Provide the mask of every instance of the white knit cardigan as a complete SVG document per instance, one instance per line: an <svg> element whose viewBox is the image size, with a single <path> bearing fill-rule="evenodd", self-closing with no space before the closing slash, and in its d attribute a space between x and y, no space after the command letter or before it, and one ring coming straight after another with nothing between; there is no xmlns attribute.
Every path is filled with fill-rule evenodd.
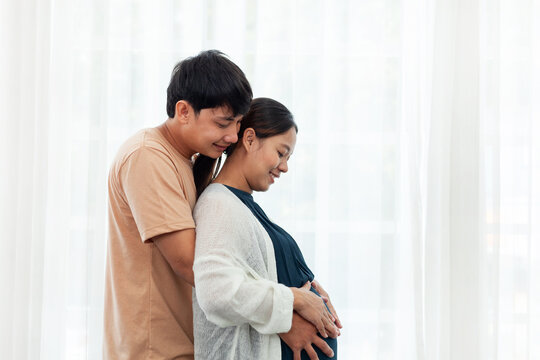
<svg viewBox="0 0 540 360"><path fill-rule="evenodd" d="M200 197L194 210L194 216L197 232L194 263L195 289L193 293L193 304L195 359L281 359L281 345L277 333L286 332L291 328L293 306L293 295L291 290L282 284L278 284L274 251L272 242L267 232L251 212L231 191L221 184L211 184Z"/></svg>

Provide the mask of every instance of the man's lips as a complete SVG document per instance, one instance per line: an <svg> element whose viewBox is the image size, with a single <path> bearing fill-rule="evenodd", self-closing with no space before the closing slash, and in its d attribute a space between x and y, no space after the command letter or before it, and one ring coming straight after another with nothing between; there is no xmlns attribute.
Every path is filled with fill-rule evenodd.
<svg viewBox="0 0 540 360"><path fill-rule="evenodd" d="M224 151L227 149L228 145L226 146L215 144L213 144L217 149L223 152Z"/></svg>

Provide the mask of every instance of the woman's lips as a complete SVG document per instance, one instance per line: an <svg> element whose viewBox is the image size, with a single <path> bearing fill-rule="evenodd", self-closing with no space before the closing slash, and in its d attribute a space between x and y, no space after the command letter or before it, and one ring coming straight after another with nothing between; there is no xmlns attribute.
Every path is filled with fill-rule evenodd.
<svg viewBox="0 0 540 360"><path fill-rule="evenodd" d="M273 183L276 181L274 180L280 177L278 176L277 176L271 172L269 173L270 175L271 183Z"/></svg>

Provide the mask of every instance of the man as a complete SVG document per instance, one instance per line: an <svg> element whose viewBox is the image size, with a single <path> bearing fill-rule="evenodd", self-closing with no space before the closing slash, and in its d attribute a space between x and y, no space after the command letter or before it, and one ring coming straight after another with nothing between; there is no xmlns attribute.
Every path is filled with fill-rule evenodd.
<svg viewBox="0 0 540 360"><path fill-rule="evenodd" d="M104 359L193 359L192 297L195 230L192 212L196 199L196 193L191 160L196 153L215 159L231 144L237 141L237 134L242 116L248 111L252 96L252 90L243 72L222 53L212 50L182 61L174 67L167 93L167 107L168 119L158 127L139 131L122 145L112 165L109 176L109 235L105 293L104 326ZM317 341L316 328L302 322L296 315L289 335L298 351Z"/></svg>
<svg viewBox="0 0 540 360"><path fill-rule="evenodd" d="M236 141L239 122L248 109L252 98L252 90L243 72L224 55L216 51L206 51L180 62L173 71L167 93L167 107L168 119L158 127L139 131L122 145L112 165L109 176L109 235L105 299L104 358L109 359L193 359L193 349L191 292L193 284L192 266L195 234L192 209L197 199L191 163L192 155L199 153L215 158L219 157L227 146Z"/></svg>

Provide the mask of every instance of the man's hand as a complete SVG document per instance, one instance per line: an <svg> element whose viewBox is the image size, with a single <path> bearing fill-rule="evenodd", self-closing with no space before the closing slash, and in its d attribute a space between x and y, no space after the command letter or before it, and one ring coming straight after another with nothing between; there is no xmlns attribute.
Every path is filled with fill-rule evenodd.
<svg viewBox="0 0 540 360"><path fill-rule="evenodd" d="M279 334L282 340L292 349L294 356L294 360L301 360L301 351L305 350L311 360L318 360L318 357L312 345L316 346L329 357L333 357L334 355L333 351L327 343L322 338L318 336L318 331L313 325L295 312L293 314L292 325L289 332Z"/></svg>
<svg viewBox="0 0 540 360"><path fill-rule="evenodd" d="M336 321L335 322L336 326L341 329L343 327L337 314L330 300L330 298L328 294L324 289L318 282L314 280L314 281L311 282L311 284L316 291L324 298L329 309L334 317Z"/></svg>

